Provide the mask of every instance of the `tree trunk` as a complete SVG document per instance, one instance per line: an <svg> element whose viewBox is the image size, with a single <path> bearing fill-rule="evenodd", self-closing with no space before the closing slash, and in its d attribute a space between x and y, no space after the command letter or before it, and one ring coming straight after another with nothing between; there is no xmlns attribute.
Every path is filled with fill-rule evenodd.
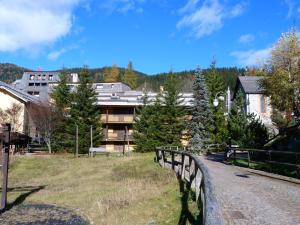
<svg viewBox="0 0 300 225"><path fill-rule="evenodd" d="M52 154L51 144L51 140L47 138L48 140L47 141L45 140L46 143L48 148L49 154Z"/></svg>

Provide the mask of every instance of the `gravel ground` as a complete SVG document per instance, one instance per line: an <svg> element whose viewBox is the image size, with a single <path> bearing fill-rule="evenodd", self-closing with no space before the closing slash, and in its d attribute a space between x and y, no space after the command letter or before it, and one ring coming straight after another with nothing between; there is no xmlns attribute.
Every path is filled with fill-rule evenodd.
<svg viewBox="0 0 300 225"><path fill-rule="evenodd" d="M11 209L0 214L0 224L3 225L85 225L89 224L86 219L69 209L52 205L40 204L22 204L15 206Z"/></svg>
<svg viewBox="0 0 300 225"><path fill-rule="evenodd" d="M243 168L227 165L217 161L212 158L207 158L201 157L207 166L211 174L216 191L217 198L220 202L221 209L225 218L228 222L228 224L243 225L300 225L300 185L292 183L253 174Z"/></svg>

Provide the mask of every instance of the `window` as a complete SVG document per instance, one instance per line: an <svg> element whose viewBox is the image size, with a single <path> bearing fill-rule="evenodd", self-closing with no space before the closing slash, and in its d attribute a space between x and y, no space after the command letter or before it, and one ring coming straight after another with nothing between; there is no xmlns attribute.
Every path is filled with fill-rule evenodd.
<svg viewBox="0 0 300 225"><path fill-rule="evenodd" d="M53 79L53 75L51 73L48 77L48 79L52 81Z"/></svg>
<svg viewBox="0 0 300 225"><path fill-rule="evenodd" d="M45 80L46 79L46 75L44 73L42 76L42 80Z"/></svg>
<svg viewBox="0 0 300 225"><path fill-rule="evenodd" d="M111 84L111 88L114 88L114 84Z"/></svg>
<svg viewBox="0 0 300 225"><path fill-rule="evenodd" d="M35 83L35 86L40 86L40 83Z"/></svg>
<svg viewBox="0 0 300 225"><path fill-rule="evenodd" d="M39 92L33 92L33 95L39 97Z"/></svg>
<svg viewBox="0 0 300 225"><path fill-rule="evenodd" d="M38 80L41 80L41 75L39 73L38 78Z"/></svg>
<svg viewBox="0 0 300 225"><path fill-rule="evenodd" d="M29 79L30 80L34 80L35 79L35 75L34 74L30 74Z"/></svg>
<svg viewBox="0 0 300 225"><path fill-rule="evenodd" d="M97 85L96 88L99 89L103 89L103 84L99 84L101 85Z"/></svg>
<svg viewBox="0 0 300 225"><path fill-rule="evenodd" d="M29 86L34 86L34 83L29 83Z"/></svg>
<svg viewBox="0 0 300 225"><path fill-rule="evenodd" d="M47 83L41 83L42 86L47 86Z"/></svg>
<svg viewBox="0 0 300 225"><path fill-rule="evenodd" d="M266 113L265 97L264 95L263 95L260 96L260 101L261 113Z"/></svg>
<svg viewBox="0 0 300 225"><path fill-rule="evenodd" d="M33 95L33 92L31 91L26 92L31 95Z"/></svg>

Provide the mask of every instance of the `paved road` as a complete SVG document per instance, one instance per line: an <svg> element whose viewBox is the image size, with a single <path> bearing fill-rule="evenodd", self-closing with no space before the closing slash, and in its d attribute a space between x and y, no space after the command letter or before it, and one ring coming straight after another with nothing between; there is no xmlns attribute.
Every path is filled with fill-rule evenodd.
<svg viewBox="0 0 300 225"><path fill-rule="evenodd" d="M291 183L254 174L243 168L226 165L211 158L206 158L202 157L208 167L215 185L217 198L220 202L223 214L229 224L240 225L300 225L300 185Z"/></svg>

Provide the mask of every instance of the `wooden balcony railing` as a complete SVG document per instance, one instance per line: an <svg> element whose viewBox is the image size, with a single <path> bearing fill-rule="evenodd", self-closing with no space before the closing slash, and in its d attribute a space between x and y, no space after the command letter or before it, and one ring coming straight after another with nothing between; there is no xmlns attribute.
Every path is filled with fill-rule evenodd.
<svg viewBox="0 0 300 225"><path fill-rule="evenodd" d="M214 186L212 184L210 175L206 167L200 159L196 156L190 153L182 151L183 150L179 151L178 147L156 147L156 161L163 167L169 168L176 172L178 179L188 184L188 186L194 190L196 195L196 201L198 205L201 216L202 224L207 225L224 225L224 219L220 210L219 205L215 196Z"/></svg>
<svg viewBox="0 0 300 225"><path fill-rule="evenodd" d="M125 114L111 115L101 114L101 122L104 123L133 123L134 121L134 116L129 114Z"/></svg>
<svg viewBox="0 0 300 225"><path fill-rule="evenodd" d="M105 140L110 141L132 141L133 139L132 135L130 134L126 136L125 132L123 131L118 131L120 132L116 131L118 132L109 133L105 136Z"/></svg>

